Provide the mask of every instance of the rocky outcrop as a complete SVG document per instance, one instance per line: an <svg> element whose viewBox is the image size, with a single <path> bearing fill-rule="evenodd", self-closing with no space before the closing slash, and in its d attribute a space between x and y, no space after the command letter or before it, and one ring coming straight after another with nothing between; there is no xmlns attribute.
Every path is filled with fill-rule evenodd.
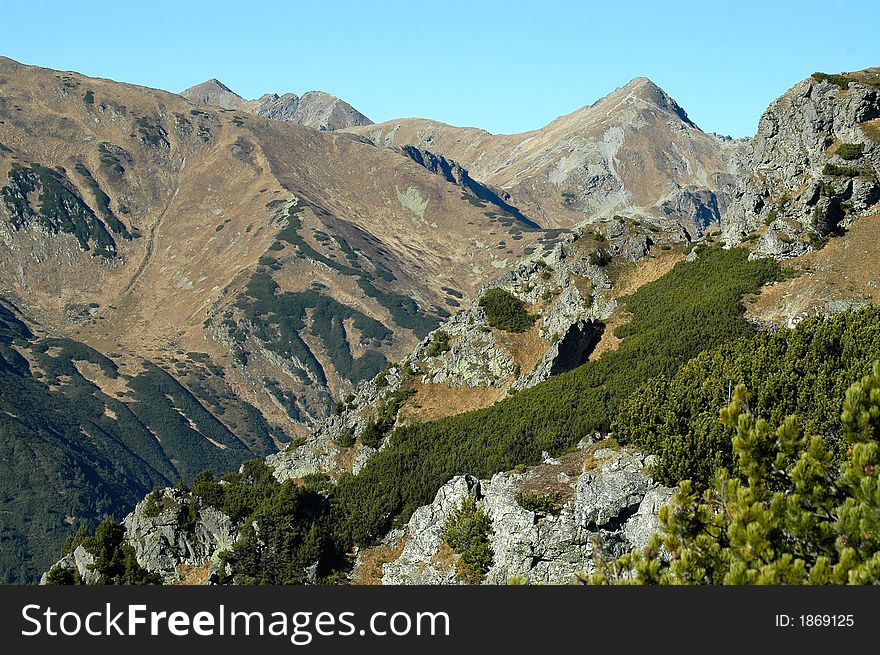
<svg viewBox="0 0 880 655"><path fill-rule="evenodd" d="M190 569L199 568L205 570L199 579L209 583L219 567L218 553L232 546L238 536L229 517L215 508L203 504L189 492L171 488L156 491L139 503L123 521L125 529L125 542L133 548L139 565L150 572L160 574L166 583L181 581ZM95 558L83 545L79 545L55 564L52 569L69 569L79 574L84 584L97 584L101 575L94 570ZM48 572L42 576L41 585L46 583Z"/></svg>
<svg viewBox="0 0 880 655"><path fill-rule="evenodd" d="M244 111L252 114L285 122L295 123L323 131L334 131L350 127L370 125L370 120L346 102L330 94L320 91L310 91L301 96L292 93L278 94L265 94L257 100L246 100L214 78L185 90L179 94L195 104L208 105L227 109Z"/></svg>
<svg viewBox="0 0 880 655"><path fill-rule="evenodd" d="M351 399L339 405L340 411L328 417L301 443L295 443L286 449L266 458L267 465L273 467L276 479L280 482L316 473L325 473L335 477L342 472L358 473L376 449L357 441L370 420L374 418L379 402L400 389L402 384L402 371L400 367L393 367L372 380L362 383Z"/></svg>
<svg viewBox="0 0 880 655"><path fill-rule="evenodd" d="M467 494L475 494L479 505L491 520L493 531L490 538L494 561L485 578L487 584L505 584L514 576L535 583L572 583L579 573L592 573L597 561L617 557L631 549L645 546L659 525L657 514L659 507L671 500L672 490L656 485L645 471L651 460L636 453L592 446L584 441L577 452L556 460L548 458L543 465L521 472L498 473L489 480L478 480L470 476L456 476L439 490L432 503L416 510L403 530L388 535L386 543L399 548L400 556L382 566L382 584L456 584L455 557L443 543L441 535L445 521L460 505ZM533 511L522 506L522 494L549 493L560 502L556 511Z"/></svg>
<svg viewBox="0 0 880 655"><path fill-rule="evenodd" d="M178 577L180 565L203 566L216 558L218 553L232 546L237 537L230 518L215 508L203 505L188 492L167 488L140 502L124 520L127 541L134 548L139 564L147 570L160 573L168 580Z"/></svg>
<svg viewBox="0 0 880 655"><path fill-rule="evenodd" d="M51 569L66 569L76 573L80 578L84 584L97 584L100 579L100 574L94 570L95 557L80 544L71 552L63 556ZM47 584L49 570L42 575L40 582L41 586Z"/></svg>
<svg viewBox="0 0 880 655"><path fill-rule="evenodd" d="M880 145L871 138L869 122L880 118L880 90L868 83L863 73L829 79L820 75L802 81L770 105L761 118L756 136L751 141L745 163L748 173L734 191L734 199L724 214L721 231L727 244L734 245L744 241L755 242L755 254L783 258L801 255L820 243L823 238L849 226L859 215L880 201Z"/></svg>

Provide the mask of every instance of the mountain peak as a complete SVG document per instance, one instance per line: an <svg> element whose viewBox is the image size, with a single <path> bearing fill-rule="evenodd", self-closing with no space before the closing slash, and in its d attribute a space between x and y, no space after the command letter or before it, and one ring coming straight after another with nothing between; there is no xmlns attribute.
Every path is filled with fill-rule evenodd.
<svg viewBox="0 0 880 655"><path fill-rule="evenodd" d="M289 92L282 95L275 93L266 93L256 100L246 100L234 92L216 78L213 78L185 90L179 94L194 104L214 106L226 109L236 109L277 120L305 125L320 130L334 130L354 126L368 125L372 123L369 119L344 101L323 91L309 91L301 97Z"/></svg>
<svg viewBox="0 0 880 655"><path fill-rule="evenodd" d="M619 98L623 96L635 95L644 101L666 111L673 113L685 123L691 127L698 128L687 115L684 109L667 93L659 86L647 77L636 77L629 82L612 93L603 100L611 98Z"/></svg>
<svg viewBox="0 0 880 655"><path fill-rule="evenodd" d="M188 100L196 104L217 106L222 108L231 109L235 109L241 106L245 102L243 98L234 92L224 84L214 77L208 80L185 90L179 94Z"/></svg>

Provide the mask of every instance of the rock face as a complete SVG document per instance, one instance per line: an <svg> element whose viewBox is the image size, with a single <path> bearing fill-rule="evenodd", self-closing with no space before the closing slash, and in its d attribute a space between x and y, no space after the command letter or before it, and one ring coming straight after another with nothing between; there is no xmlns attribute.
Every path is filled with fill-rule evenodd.
<svg viewBox="0 0 880 655"><path fill-rule="evenodd" d="M215 558L219 552L232 546L237 537L229 517L211 506L193 507L198 501L187 492L168 488L160 491L155 503L159 510L158 515L147 510L148 499L138 503L134 511L124 519L123 524L126 528L126 539L134 548L139 564L150 571L160 573L167 579L178 577L179 565L202 566Z"/></svg>
<svg viewBox="0 0 880 655"><path fill-rule="evenodd" d="M246 100L232 91L218 80L212 79L182 91L180 95L196 104L215 106L226 109L235 109L276 120L298 124L324 131L333 131L345 128L373 124L369 119L343 100L322 91L310 91L301 96L292 93L263 95L257 100Z"/></svg>
<svg viewBox="0 0 880 655"><path fill-rule="evenodd" d="M399 390L402 383L400 367L391 367L388 371L367 382L362 383L357 392L341 411L328 417L306 438L305 442L288 448L266 458L267 465L273 467L276 479L280 482L316 473L325 473L334 477L343 471L357 474L376 449L354 440L358 438L375 412L380 401ZM346 443L354 444L350 446L340 445Z"/></svg>
<svg viewBox="0 0 880 655"><path fill-rule="evenodd" d="M460 505L467 494L475 494L479 504L491 520L493 531L490 540L494 555L493 563L485 578L487 584L505 584L513 577L522 577L533 583L572 583L578 574L593 572L597 560L617 557L633 548L644 547L658 527L657 510L671 499L672 490L656 485L644 471L650 460L637 454L582 444L578 452L521 473L498 473L489 480L478 480L470 476L456 476L440 489L431 504L417 509L404 529L388 536L385 543L403 545L398 558L383 565L382 584L456 584L455 558L442 543L441 535L445 521ZM519 492L543 488L562 501L557 512L536 512L522 507L517 499Z"/></svg>
<svg viewBox="0 0 880 655"><path fill-rule="evenodd" d="M188 568L206 568L205 581L210 582L220 552L231 547L238 537L229 517L212 507L198 505L199 501L188 492L166 487L137 504L136 508L122 521L126 529L125 540L134 549L138 563L148 571L160 574L168 584L183 579ZM85 584L97 584L100 575L90 568L96 559L81 545L56 563L55 567L77 570ZM48 572L42 576L41 584L45 584Z"/></svg>
<svg viewBox="0 0 880 655"><path fill-rule="evenodd" d="M876 72L866 71L837 79L837 83L815 76L801 82L771 104L760 120L757 133L750 143L745 162L749 174L743 177L733 194L734 198L724 215L722 230L726 244L734 245L746 240L756 242L756 254L785 258L803 254L827 236L847 227L860 215L880 200L880 185L877 180L880 169L880 145L877 141L877 120L880 116L880 90L869 82L879 79Z"/></svg>
<svg viewBox="0 0 880 655"><path fill-rule="evenodd" d="M55 564L53 568L69 569L78 573L84 584L97 584L100 579L100 575L92 569L95 560L94 556L90 553L81 545L79 545ZM41 576L40 585L45 585L47 581L48 571Z"/></svg>
<svg viewBox="0 0 880 655"><path fill-rule="evenodd" d="M569 227L616 214L636 217L681 240L700 236L709 228L716 228L739 170L739 158L744 142L702 132L672 98L647 78L637 78L598 101L559 118L540 129L513 135L493 135L481 129L456 127L425 119L400 119L350 130L380 145L395 147L413 146L459 163L477 181L510 195L508 201L544 227Z"/></svg>

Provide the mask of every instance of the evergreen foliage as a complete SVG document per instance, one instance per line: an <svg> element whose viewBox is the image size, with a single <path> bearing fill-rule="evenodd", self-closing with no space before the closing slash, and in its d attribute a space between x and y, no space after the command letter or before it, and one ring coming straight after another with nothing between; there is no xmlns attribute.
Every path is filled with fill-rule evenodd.
<svg viewBox="0 0 880 655"><path fill-rule="evenodd" d="M450 350L449 334L442 330L436 330L432 336L432 339L425 351L425 357L435 357Z"/></svg>
<svg viewBox="0 0 880 655"><path fill-rule="evenodd" d="M558 492L538 493L520 491L515 496L516 502L524 509L540 514L556 514L561 510L562 504L562 500Z"/></svg>
<svg viewBox="0 0 880 655"><path fill-rule="evenodd" d="M489 540L494 531L489 517L477 503L474 494L468 494L463 500L461 506L452 513L444 524L441 535L441 540L460 556L456 564L457 576L460 580L468 584L480 584L493 563L494 553Z"/></svg>
<svg viewBox="0 0 880 655"><path fill-rule="evenodd" d="M108 517L99 524L93 536L88 536L82 531L66 545L66 549L71 551L80 545L94 557L94 563L90 566L99 576L97 584L104 585L131 585L162 584L161 576L147 571L138 564L134 549L124 541L125 527L115 521L112 517ZM47 583L56 585L65 584L82 584L82 579L77 571L56 567L51 568L47 577Z"/></svg>
<svg viewBox="0 0 880 655"><path fill-rule="evenodd" d="M864 147L864 143L843 143L838 148L835 154L842 159L847 160L853 160L861 158L863 154Z"/></svg>
<svg viewBox="0 0 880 655"><path fill-rule="evenodd" d="M832 451L842 450L839 434L838 413L848 386L868 373L873 361L880 358L880 308L870 307L858 311L843 313L828 319L815 318L804 321L793 330L763 331L704 352L689 362L674 375L660 375L649 380L622 404L612 429L618 442L635 444L644 451L659 456L652 475L664 484L674 485L680 480L689 478L697 489L705 488L718 467L732 468L734 462L729 433L717 420L718 411L729 402L732 390L738 383L744 383L755 392L751 402L757 414L778 425L788 414L797 414L810 434L824 434Z"/></svg>
<svg viewBox="0 0 880 655"><path fill-rule="evenodd" d="M608 429L622 402L646 381L657 375L672 376L686 361L708 348L755 332L741 316L741 296L782 275L778 264L769 260L748 261L748 253L741 249L709 249L695 262L681 262L665 277L647 285L625 300L633 318L615 333L624 338L618 350L486 408L430 422L401 426L393 431L385 448L372 456L358 476L343 475L332 494L333 526L340 549L347 550L356 544L366 545L395 524L406 520L416 508L431 501L437 490L454 475L467 473L485 478L520 464L537 464L544 450L556 455L574 447L584 435Z"/></svg>
<svg viewBox="0 0 880 655"><path fill-rule="evenodd" d="M528 313L524 302L506 290L493 288L486 291L480 299L479 304L485 312L487 321L492 327L506 331L518 333L528 331L537 319Z"/></svg>
<svg viewBox="0 0 880 655"><path fill-rule="evenodd" d="M859 168L852 166L839 165L828 161L823 167L822 174L827 176L844 177L856 177L868 174L866 169Z"/></svg>
<svg viewBox="0 0 880 655"><path fill-rule="evenodd" d="M326 490L326 480L315 478L301 486L291 479L280 484L262 459L245 462L241 472L226 474L222 484L214 481L211 473L205 473L196 478L192 491L204 504L216 507L231 517L235 523L242 526L239 539L230 550L222 554L222 558L234 566L237 582L252 584L294 584L306 581L306 569L335 556L333 546L329 541L330 533L326 526L327 500L320 492Z"/></svg>
<svg viewBox="0 0 880 655"><path fill-rule="evenodd" d="M298 214L308 207L318 216L332 221L335 217L324 208L300 198L298 204L287 211L287 226L277 235L277 239L295 246L302 255L326 265L344 275L355 277L358 285L366 295L373 298L389 311L395 323L400 327L411 330L418 338L422 338L437 326L438 321L437 317L424 312L412 298L381 288L381 281L390 282L395 279L394 273L379 265L375 275L359 265L356 252L339 234L333 237L345 255L347 263L343 263L318 251L305 240L300 233L302 222ZM268 203L267 208L272 209L274 203Z"/></svg>
<svg viewBox="0 0 880 655"><path fill-rule="evenodd" d="M645 550L632 552L593 576L592 583L682 584L873 584L880 582L880 374L880 364L875 364L872 373L848 387L838 425L847 450L840 461L828 446L826 437L805 432L796 416L788 416L775 429L764 419L755 419L749 404L750 395L744 385L738 385L730 404L721 413L721 423L735 431L732 444L737 473L720 468L709 487L700 494L689 481L683 481L670 504L660 510L661 535L655 535Z"/></svg>

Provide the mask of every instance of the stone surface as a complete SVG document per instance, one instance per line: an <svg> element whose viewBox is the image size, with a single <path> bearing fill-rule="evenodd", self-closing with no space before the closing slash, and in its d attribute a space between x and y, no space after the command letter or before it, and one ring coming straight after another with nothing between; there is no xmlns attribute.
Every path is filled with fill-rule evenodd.
<svg viewBox="0 0 880 655"><path fill-rule="evenodd" d="M386 541L391 545L404 543L400 557L383 565L382 584L456 584L455 557L440 541L443 524L469 492L475 494L479 504L491 520L493 531L490 540L495 559L484 581L490 584L505 584L513 577L522 577L533 583L573 583L578 573L593 571L597 558L614 558L633 548L643 547L659 525L657 514L659 507L671 500L672 490L656 485L645 472L646 459L639 454L600 448L591 454L597 462L595 469L556 476L556 480L566 486L568 496L558 513L536 513L519 506L516 496L538 474L534 468L522 473L498 473L489 480L477 480L470 476L455 476L439 490L432 503L416 510L403 530L389 536ZM550 469L563 467L561 460L548 459L542 467L542 476ZM585 455L591 440L585 440L579 447Z"/></svg>
<svg viewBox="0 0 880 655"><path fill-rule="evenodd" d="M797 256L811 249L823 237L845 228L880 200L880 184L876 181L880 170L880 145L870 139L864 129L864 122L880 118L880 100L878 89L853 81L845 91L830 82L817 80L811 77L801 82L771 104L760 120L756 136L750 142L745 161L749 174L742 177L733 194L733 200L722 216L722 233L727 245L734 245L748 239L755 242L755 255L785 258ZM843 143L864 144L863 156L847 161L836 155L837 149ZM828 165L863 170L860 176L829 175Z"/></svg>
<svg viewBox="0 0 880 655"><path fill-rule="evenodd" d="M122 522L126 529L125 542L133 547L138 562L144 569L161 575L166 582L175 582L183 578L188 567L208 567L208 581L213 574L215 579L221 566L217 557L220 552L231 547L238 537L229 517L212 507L200 506L194 515L189 514L192 504L200 502L188 492L171 488L159 490L158 495L152 499L158 509L158 515L147 509L151 504L149 499L142 500ZM73 552L66 555L54 565L77 570L86 584L96 584L100 576L89 568L95 558L80 544ZM47 572L42 577L41 584L45 584Z"/></svg>
<svg viewBox="0 0 880 655"><path fill-rule="evenodd" d="M159 516L149 516L145 510L147 500L140 501L133 512L124 518L123 524L126 528L126 539L134 548L139 564L149 571L161 573L165 578L175 578L179 565L201 566L216 558L217 553L232 546L237 536L229 517L212 507L205 506L199 507L196 519L187 529L189 512L192 504L200 502L189 493L175 489L162 489L156 503L160 509Z"/></svg>

